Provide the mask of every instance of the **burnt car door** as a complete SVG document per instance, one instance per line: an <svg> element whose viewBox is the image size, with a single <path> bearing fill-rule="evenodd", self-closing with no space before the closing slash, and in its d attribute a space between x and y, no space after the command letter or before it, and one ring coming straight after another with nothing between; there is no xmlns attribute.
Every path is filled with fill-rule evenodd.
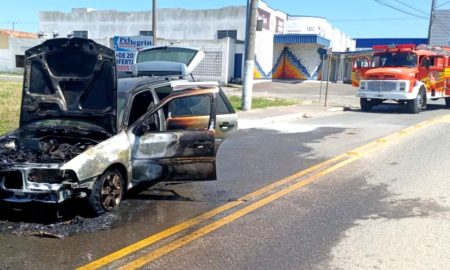
<svg viewBox="0 0 450 270"><path fill-rule="evenodd" d="M216 95L217 103L216 115L215 134L215 141L216 151L222 142L227 138L236 132L238 128L238 117L227 97L220 87L217 82L196 82L180 81L176 82L171 82L172 90L180 87L203 88L207 87L218 88L220 92ZM198 114L203 113L197 116L205 116L203 117L197 117L198 121L202 121L203 124L206 125L208 121L209 111L204 110L202 111L197 111ZM156 94L160 100L167 96L167 90L162 88L160 89L155 89Z"/></svg>
<svg viewBox="0 0 450 270"><path fill-rule="evenodd" d="M142 181L156 180L187 181L216 180L215 151L215 129L217 96L219 89L214 87L200 89L184 88L178 91L174 91L169 96L165 98L130 130L134 136L134 142L132 148L132 183L136 184ZM151 126L158 128L152 130L147 128Z"/></svg>
<svg viewBox="0 0 450 270"><path fill-rule="evenodd" d="M231 104L226 96L221 89L217 96L216 131L216 151L224 139L230 136L236 132L238 128L238 117Z"/></svg>

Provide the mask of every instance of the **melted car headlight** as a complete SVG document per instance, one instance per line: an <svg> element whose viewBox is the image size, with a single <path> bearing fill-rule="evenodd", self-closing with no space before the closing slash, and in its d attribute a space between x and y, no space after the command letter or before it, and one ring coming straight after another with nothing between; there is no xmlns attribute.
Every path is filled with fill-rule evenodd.
<svg viewBox="0 0 450 270"><path fill-rule="evenodd" d="M72 171L68 170L64 171L57 169L33 169L29 171L28 176L28 181L36 183L51 183L49 184L57 183L61 183L64 181L73 182L77 181L77 179L76 174Z"/></svg>

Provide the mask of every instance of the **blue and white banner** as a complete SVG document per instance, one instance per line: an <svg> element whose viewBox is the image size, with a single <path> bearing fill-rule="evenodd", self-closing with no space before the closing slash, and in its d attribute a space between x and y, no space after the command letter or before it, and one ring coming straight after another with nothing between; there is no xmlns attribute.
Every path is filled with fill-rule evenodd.
<svg viewBox="0 0 450 270"><path fill-rule="evenodd" d="M152 46L152 37L148 36L115 36L114 39L114 50L116 51L116 55L117 71L127 72L131 72L133 67L133 62L136 52L142 49L147 47Z"/></svg>

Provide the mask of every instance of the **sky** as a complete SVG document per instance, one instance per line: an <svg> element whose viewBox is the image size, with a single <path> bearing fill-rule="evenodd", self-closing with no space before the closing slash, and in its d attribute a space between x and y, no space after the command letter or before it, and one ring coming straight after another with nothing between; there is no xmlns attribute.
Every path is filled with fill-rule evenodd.
<svg viewBox="0 0 450 270"><path fill-rule="evenodd" d="M432 0L319 0L312 1L298 0L264 0L268 5L292 15L303 15L324 17L333 25L353 38L426 38L429 24L429 16ZM85 7L97 9L114 9L122 11L139 11L152 9L152 0L24 0L10 1L6 0L0 0L5 3L0 14L0 28L12 29L13 21L16 30L38 32L38 17L39 11L59 11L68 12L73 8ZM218 8L233 5L245 5L247 0L157 0L157 8L170 8L177 7L189 9L195 9ZM437 0L438 9L450 9L450 1L444 0Z"/></svg>

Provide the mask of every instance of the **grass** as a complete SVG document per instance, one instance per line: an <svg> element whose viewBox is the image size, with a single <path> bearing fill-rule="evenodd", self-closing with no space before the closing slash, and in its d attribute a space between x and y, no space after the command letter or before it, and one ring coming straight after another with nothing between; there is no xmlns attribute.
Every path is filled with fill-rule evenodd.
<svg viewBox="0 0 450 270"><path fill-rule="evenodd" d="M259 98L252 98L252 109L254 109L272 107L286 106L298 104L298 101L294 100L287 99L271 98L261 98L257 97ZM238 96L229 96L228 98L235 110L241 110L241 104L242 98Z"/></svg>
<svg viewBox="0 0 450 270"><path fill-rule="evenodd" d="M5 75L9 76L7 75L12 76L10 75L15 76L22 76L23 74L24 73L19 71L15 71L7 72L2 71L1 70L0 75Z"/></svg>
<svg viewBox="0 0 450 270"><path fill-rule="evenodd" d="M8 81L0 81L0 134L3 134L9 131L18 127L20 110L20 106L22 89L22 82Z"/></svg>
<svg viewBox="0 0 450 270"><path fill-rule="evenodd" d="M6 81L0 80L0 135L18 127L19 119L22 88L22 82L14 81ZM293 105L298 104L298 101L285 99L273 98L259 98L252 98L252 109ZM241 97L237 96L228 96L230 101L235 110L241 110Z"/></svg>

